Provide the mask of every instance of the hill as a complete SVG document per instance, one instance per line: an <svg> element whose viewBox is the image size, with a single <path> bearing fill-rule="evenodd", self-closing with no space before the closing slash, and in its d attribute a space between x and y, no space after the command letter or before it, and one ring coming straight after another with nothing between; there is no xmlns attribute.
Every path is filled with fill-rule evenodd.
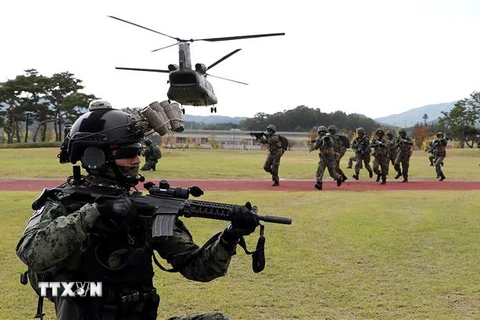
<svg viewBox="0 0 480 320"><path fill-rule="evenodd" d="M382 124L387 125L399 127L410 127L423 122L423 115L427 114L428 117L427 122L431 122L435 121L442 115L441 113L442 111L447 112L451 110L454 106L456 102L443 103L428 105L421 107L409 110L402 113L390 115L385 117L375 118L374 120Z"/></svg>

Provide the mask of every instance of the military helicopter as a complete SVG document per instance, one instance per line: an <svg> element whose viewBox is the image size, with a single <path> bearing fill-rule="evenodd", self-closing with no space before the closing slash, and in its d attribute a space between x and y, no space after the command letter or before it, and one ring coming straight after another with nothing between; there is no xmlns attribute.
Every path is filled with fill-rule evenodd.
<svg viewBox="0 0 480 320"><path fill-rule="evenodd" d="M216 76L206 73L211 69L218 64L241 50L237 49L231 52L207 67L202 63L195 63L195 70L192 67L189 42L200 41L214 42L254 38L277 36L285 35L285 33L274 33L212 38L194 39L183 39L165 34L126 20L113 16L107 16L109 17L173 39L177 42L151 51L154 52L178 45L179 49L179 64L168 64L168 70L121 67L116 67L116 69L137 71L167 73L169 74L169 88L167 94L168 99L173 100L183 105L200 106L211 106L211 114L217 111L215 105L218 101L211 84L206 78L208 76L247 85L247 83ZM181 108L184 114L185 109Z"/></svg>

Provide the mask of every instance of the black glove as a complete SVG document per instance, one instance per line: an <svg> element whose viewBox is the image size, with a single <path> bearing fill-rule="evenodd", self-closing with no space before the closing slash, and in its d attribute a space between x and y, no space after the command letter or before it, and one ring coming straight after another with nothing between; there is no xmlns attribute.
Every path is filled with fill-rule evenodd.
<svg viewBox="0 0 480 320"><path fill-rule="evenodd" d="M130 216L134 215L135 211L136 210L132 210L132 203L128 196L122 195L117 197L105 196L101 196L97 197L94 201L94 205L101 215L101 216L115 221L116 220L126 219Z"/></svg>
<svg viewBox="0 0 480 320"><path fill-rule="evenodd" d="M247 202L245 206L241 206L235 205L231 210L231 222L223 232L222 239L227 243L231 245L236 244L241 237L248 235L254 232L256 228L259 224L259 220L256 211L256 207L252 207L251 203Z"/></svg>

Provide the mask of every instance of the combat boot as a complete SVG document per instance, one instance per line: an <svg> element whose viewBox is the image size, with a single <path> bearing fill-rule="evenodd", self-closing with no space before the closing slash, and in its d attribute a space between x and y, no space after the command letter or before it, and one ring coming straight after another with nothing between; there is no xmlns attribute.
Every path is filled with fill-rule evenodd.
<svg viewBox="0 0 480 320"><path fill-rule="evenodd" d="M402 182L403 183L407 183L408 182L408 178L404 178Z"/></svg>
<svg viewBox="0 0 480 320"><path fill-rule="evenodd" d="M386 179L382 179L382 182L379 184L385 185L386 183Z"/></svg>
<svg viewBox="0 0 480 320"><path fill-rule="evenodd" d="M398 172L397 173L395 177L395 179L399 179L402 175L402 172L400 171Z"/></svg>
<svg viewBox="0 0 480 320"><path fill-rule="evenodd" d="M367 171L369 172L369 178L372 178L373 176L373 171L369 170L371 171Z"/></svg>
<svg viewBox="0 0 480 320"><path fill-rule="evenodd" d="M356 172L352 177L356 180L359 180L359 176Z"/></svg>
<svg viewBox="0 0 480 320"><path fill-rule="evenodd" d="M445 175L443 174L441 174L439 181L442 181L446 179Z"/></svg>
<svg viewBox="0 0 480 320"><path fill-rule="evenodd" d="M273 182L272 186L279 186L279 181L278 180L274 180L274 184Z"/></svg>
<svg viewBox="0 0 480 320"><path fill-rule="evenodd" d="M337 180L336 178L337 186L337 187L341 186L342 182L343 182L343 178L340 176L338 176Z"/></svg>
<svg viewBox="0 0 480 320"><path fill-rule="evenodd" d="M377 174L376 182L379 182L380 181L381 175L379 174Z"/></svg>
<svg viewBox="0 0 480 320"><path fill-rule="evenodd" d="M322 182L318 182L314 185L316 189L321 190L322 190L322 187L323 183Z"/></svg>

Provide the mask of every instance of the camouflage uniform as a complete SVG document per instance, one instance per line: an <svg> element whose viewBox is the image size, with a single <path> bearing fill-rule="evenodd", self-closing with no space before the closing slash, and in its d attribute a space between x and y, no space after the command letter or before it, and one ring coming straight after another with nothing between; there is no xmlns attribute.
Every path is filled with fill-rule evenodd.
<svg viewBox="0 0 480 320"><path fill-rule="evenodd" d="M345 154L347 149L349 146L349 141L347 137L342 135L337 134L337 129L335 125L329 125L328 130L329 134L333 137L334 141L334 148L337 164L338 171L344 181L347 180L347 177L341 169L340 166L340 162L342 158Z"/></svg>
<svg viewBox="0 0 480 320"><path fill-rule="evenodd" d="M448 139L445 138L443 133L442 132L438 132L437 134L437 138L433 141L432 148L434 149L435 159L434 163L437 176L437 178L441 178L438 180L442 181L446 178L442 170L443 163L446 156L446 148Z"/></svg>
<svg viewBox="0 0 480 320"><path fill-rule="evenodd" d="M222 246L218 236L207 246L200 248L194 243L191 235L181 220L176 221L173 237L151 238L151 228L140 221L130 221L132 226L126 228L124 237L120 237L117 231L107 222L99 218L99 211L90 203L65 204L70 202L67 195L61 193L57 195L60 200L48 199L42 208L34 212L16 249L18 257L33 270L45 276L45 281L59 281L67 279L82 279L86 281L103 281L103 297L121 294L112 289L121 284L122 292L135 291L149 295L145 300L145 309L141 315L145 319L156 319L159 298L154 289L152 281L154 272L151 261L154 249L174 267L181 267L180 273L188 279L196 281L209 281L226 274L234 250ZM74 298L55 298L58 319L78 319L81 313L80 306ZM102 181L102 187L109 186L115 191L121 189L113 182ZM102 247L113 247L94 259L88 255L96 256ZM97 180L89 176L85 185L92 187ZM200 319L229 319L224 315ZM99 299L108 306L111 301ZM81 206L72 212L71 206ZM127 239L136 239L135 243L127 242ZM107 281L107 277L119 279ZM103 265L107 265L111 270L104 269ZM186 259L188 256L188 263L184 264Z"/></svg>
<svg viewBox="0 0 480 320"><path fill-rule="evenodd" d="M351 148L355 150L356 161L354 179L358 180L360 171L362 168L362 161L364 164L366 169L369 173L369 177L371 178L373 177L373 173L372 169L370 165L370 152L371 154L370 146L370 142L368 138L365 134L364 128L359 127L361 128L357 128L357 136L352 143Z"/></svg>
<svg viewBox="0 0 480 320"><path fill-rule="evenodd" d="M433 146L435 140L433 140L429 142L428 146L425 150L425 152L427 152L430 154L428 158L429 160L430 166L434 166L434 164L436 156L436 150Z"/></svg>
<svg viewBox="0 0 480 320"><path fill-rule="evenodd" d="M386 184L386 178L388 171L389 158L388 157L388 148L386 139L384 137L384 133L382 129L377 129L375 133L377 136L373 138L371 142L371 147L374 149L372 154L374 157L373 166L373 170L377 176L376 182L382 180L381 184Z"/></svg>
<svg viewBox="0 0 480 320"><path fill-rule="evenodd" d="M352 168L353 164L354 161L355 163L357 158L356 155L353 155L349 157L348 162L347 168L350 168L348 169Z"/></svg>
<svg viewBox="0 0 480 320"><path fill-rule="evenodd" d="M17 256L29 267L29 274L42 281L87 282L102 282L102 296L93 298L81 297L50 297L55 304L56 318L62 320L80 319L85 320L110 319L139 320L156 320L160 298L153 285L153 272L152 260L155 251L188 280L206 282L225 275L240 236L249 234L255 230L258 220L248 206L235 206L232 210L232 223L222 232L215 234L202 248L196 244L185 224L179 219L175 220L172 236L153 237L151 213L148 208L132 205L129 199L130 189L138 184L140 140L143 136L143 130L136 126L133 117L119 110L114 110L109 103L101 101L76 121L62 145L58 157L61 163L75 163L80 160L88 175L84 178L78 174L57 189L42 193L32 206L36 208L16 248ZM173 319L229 319L224 313L212 312ZM111 196L86 196L92 193ZM39 290L31 280L33 288ZM253 219L246 223L244 218Z"/></svg>
<svg viewBox="0 0 480 320"><path fill-rule="evenodd" d="M396 141L396 137L389 131L387 131L386 136L386 141L388 148L388 154L389 164L391 163L393 167L397 154ZM388 173L388 167L387 169L387 175Z"/></svg>
<svg viewBox="0 0 480 320"><path fill-rule="evenodd" d="M269 152L266 160L264 164L263 168L266 172L270 173L272 177L272 181L274 182L272 186L279 186L279 167L281 158L285 151L282 147L282 143L281 142L278 134L276 134L276 127L273 125L268 125L267 128L267 135L260 139L260 143L268 145Z"/></svg>
<svg viewBox="0 0 480 320"><path fill-rule="evenodd" d="M145 171L151 170L156 171L156 164L158 163L158 159L162 157L160 149L157 146L153 145L151 141L147 140L146 143L146 147L143 151L141 155L145 157L145 163L140 170Z"/></svg>
<svg viewBox="0 0 480 320"><path fill-rule="evenodd" d="M398 174L394 178L397 179L403 175L403 182L408 182L409 159L410 159L412 153L411 149L413 145L413 140L406 135L405 129L399 129L399 136L396 140L396 146L398 151L396 159L395 158L394 168Z"/></svg>
<svg viewBox="0 0 480 320"><path fill-rule="evenodd" d="M320 126L318 129L318 137L312 146L310 151L319 149L319 158L318 167L316 173L316 182L315 186L318 190L322 190L323 186L323 177L325 169L327 168L330 175L333 179L337 181L337 186L340 186L343 180L338 170L337 161L334 149L335 141L333 137L329 134L324 126Z"/></svg>

